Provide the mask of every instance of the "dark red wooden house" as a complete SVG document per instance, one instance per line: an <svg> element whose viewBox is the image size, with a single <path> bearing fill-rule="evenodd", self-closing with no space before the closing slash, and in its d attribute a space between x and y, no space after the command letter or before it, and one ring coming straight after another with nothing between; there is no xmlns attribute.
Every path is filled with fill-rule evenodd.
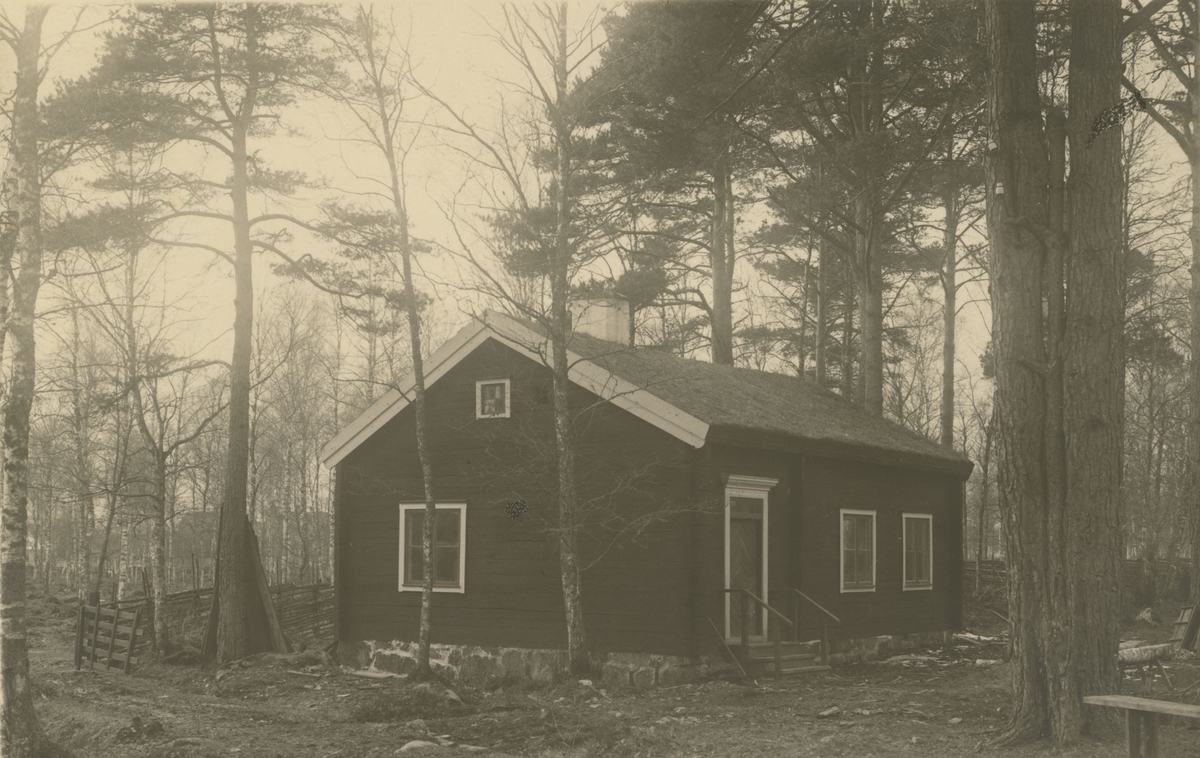
<svg viewBox="0 0 1200 758"><path fill-rule="evenodd" d="M961 625L962 508L970 461L884 419L870 416L825 389L797 377L683 359L661 349L624 347L627 319L619 302L596 302L578 315L569 344L580 492L583 503L583 607L590 650L639 681L663 680L763 646L778 626L784 641L819 639L827 628L835 655L877 651L878 646L940 638ZM565 624L557 549L551 379L547 339L528 323L490 311L427 358L428 418L439 513L435 526L433 636L441 663L457 672L548 675L554 666L532 652L565 648ZM383 397L325 446L324 462L336 469L335 517L337 638L362 664L409 658L417 632L423 566L420 545L423 494L408 389L405 385ZM783 651L800 667L804 650L792 645Z"/></svg>

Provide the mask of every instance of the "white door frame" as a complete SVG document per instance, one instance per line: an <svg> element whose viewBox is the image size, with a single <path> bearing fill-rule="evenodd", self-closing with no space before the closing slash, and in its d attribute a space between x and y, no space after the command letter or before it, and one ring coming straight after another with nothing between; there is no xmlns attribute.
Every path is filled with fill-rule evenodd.
<svg viewBox="0 0 1200 758"><path fill-rule="evenodd" d="M769 599L768 553L768 536L769 492L778 483L777 479L739 475L730 475L726 478L724 501L724 587L729 590L731 579L730 557L731 525L731 499L737 497L762 500L762 532L761 539L762 579L761 583L764 602ZM727 639L731 636L731 593L724 592L725 618L724 632ZM759 613L761 628L758 635L767 636L767 612Z"/></svg>

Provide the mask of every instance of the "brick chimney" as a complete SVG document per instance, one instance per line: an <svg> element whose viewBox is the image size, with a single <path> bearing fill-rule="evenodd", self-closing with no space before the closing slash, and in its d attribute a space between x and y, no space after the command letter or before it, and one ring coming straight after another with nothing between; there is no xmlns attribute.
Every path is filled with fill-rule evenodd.
<svg viewBox="0 0 1200 758"><path fill-rule="evenodd" d="M569 304L573 331L583 333L596 338L620 344L628 344L629 338L630 309L627 299L615 296L596 296L571 299Z"/></svg>

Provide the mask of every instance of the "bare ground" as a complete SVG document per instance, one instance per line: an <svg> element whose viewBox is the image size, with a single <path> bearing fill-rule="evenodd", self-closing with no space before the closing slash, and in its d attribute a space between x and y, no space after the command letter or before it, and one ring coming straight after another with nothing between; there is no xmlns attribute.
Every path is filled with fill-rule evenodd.
<svg viewBox="0 0 1200 758"><path fill-rule="evenodd" d="M667 688L611 691L573 681L546 688L513 682L487 690L413 684L401 679L370 680L351 675L315 653L256 657L222 668L151 663L130 675L73 668L73 605L35 600L31 629L31 653L38 710L50 736L79 756L179 758L202 756L300 757L420 755L600 756L660 758L679 756L886 756L1123 757L1121 734L1056 750L1040 745L1004 749L990 744L1007 717L1009 669L1007 664L977 665L995 652L965 645L879 663L852 665L799 679L750 685L721 681ZM1162 729L1163 756L1200 756L1200 733L1177 721ZM1144 689L1141 682L1128 682L1125 693L1197 702L1200 688L1181 698L1158 679ZM1168 665L1177 691L1200 678L1200 665L1193 656ZM1165 626L1130 630L1151 641L1166 637ZM447 745L399 752L413 740Z"/></svg>

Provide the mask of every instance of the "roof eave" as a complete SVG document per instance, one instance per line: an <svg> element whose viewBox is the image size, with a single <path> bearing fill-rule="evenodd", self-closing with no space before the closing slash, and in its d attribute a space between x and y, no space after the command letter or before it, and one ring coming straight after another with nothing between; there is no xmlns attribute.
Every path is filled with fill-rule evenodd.
<svg viewBox="0 0 1200 758"><path fill-rule="evenodd" d="M841 459L921 469L951 474L965 481L974 469L974 463L968 459L955 456L940 456L911 451L902 451L834 440L805 438L778 433L725 425L715 425L710 428L708 442L718 444L730 444L761 449L819 455Z"/></svg>

